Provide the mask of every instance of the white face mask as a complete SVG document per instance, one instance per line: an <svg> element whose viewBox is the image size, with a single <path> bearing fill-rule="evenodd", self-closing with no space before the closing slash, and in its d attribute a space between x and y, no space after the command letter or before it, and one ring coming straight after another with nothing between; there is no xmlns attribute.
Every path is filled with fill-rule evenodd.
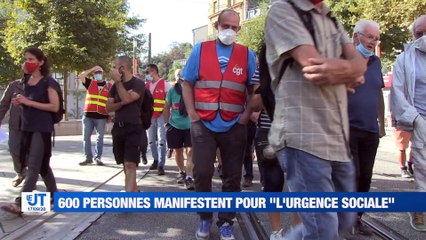
<svg viewBox="0 0 426 240"><path fill-rule="evenodd" d="M415 40L414 44L415 48L416 48L425 53L426 53L426 35L425 35L421 37L416 40Z"/></svg>
<svg viewBox="0 0 426 240"><path fill-rule="evenodd" d="M145 77L146 80L148 81L152 81L153 77L149 74L148 73Z"/></svg>
<svg viewBox="0 0 426 240"><path fill-rule="evenodd" d="M224 44L227 45L231 45L235 42L237 35L237 34L234 30L230 29L227 29L223 30L219 30L218 35L219 40Z"/></svg>

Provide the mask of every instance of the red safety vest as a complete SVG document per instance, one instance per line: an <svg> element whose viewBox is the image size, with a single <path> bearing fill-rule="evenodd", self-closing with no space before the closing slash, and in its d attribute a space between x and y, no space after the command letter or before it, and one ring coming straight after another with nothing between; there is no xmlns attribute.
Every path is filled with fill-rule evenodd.
<svg viewBox="0 0 426 240"><path fill-rule="evenodd" d="M165 81L164 79L160 79L155 88L152 94L154 101L154 106L153 104L154 111L152 117L152 119L157 119L162 113L164 109L165 105L165 100L167 92L165 90ZM152 82L149 82L146 85L146 87L149 91L151 83Z"/></svg>
<svg viewBox="0 0 426 240"><path fill-rule="evenodd" d="M106 110L106 103L109 95L109 91L112 85L111 83L107 82L100 92L98 86L98 85L96 80L92 80L87 90L84 111L87 112L95 112L104 115L108 115L107 111Z"/></svg>
<svg viewBox="0 0 426 240"><path fill-rule="evenodd" d="M202 43L201 48L199 74L199 80L195 82L194 91L194 96L195 108L201 119L208 121L212 121L216 116L218 111L223 120L230 121L236 118L240 113L244 111L244 107L246 99L247 71L248 67L248 48L238 44L234 44L232 53L224 74L222 74L218 59L216 48L216 41L209 41Z"/></svg>

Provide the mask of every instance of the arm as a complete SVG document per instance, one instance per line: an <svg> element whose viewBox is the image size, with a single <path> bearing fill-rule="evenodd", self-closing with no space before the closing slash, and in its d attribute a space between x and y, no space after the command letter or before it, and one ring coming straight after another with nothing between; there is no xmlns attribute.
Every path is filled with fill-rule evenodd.
<svg viewBox="0 0 426 240"><path fill-rule="evenodd" d="M407 99L405 93L407 91L411 90L407 89L409 85L405 81L411 81L411 79L406 79L405 71L409 66L405 66L404 59L409 56L406 56L406 53L412 49L408 49L397 58L394 68L390 100L391 98L391 106L392 112L395 118L396 123L396 127L408 131L412 131L413 127L414 121L419 114L415 108Z"/></svg>
<svg viewBox="0 0 426 240"><path fill-rule="evenodd" d="M343 55L346 59L330 58L321 58L315 47L308 45L302 45L297 47L290 51L290 55L303 67L304 76L309 80L313 81L314 84L319 85L349 84L358 82L362 84L362 76L366 69L366 65L365 61L359 53L358 54L352 44L345 44L343 47Z"/></svg>
<svg viewBox="0 0 426 240"><path fill-rule="evenodd" d="M106 109L108 113L115 112L120 109L123 105L122 102L118 102L116 103L114 102L114 98L108 98L107 102L106 103Z"/></svg>
<svg viewBox="0 0 426 240"><path fill-rule="evenodd" d="M195 122L200 120L200 118L196 111L195 112L194 95L194 83L191 83L187 81L184 81L183 84L182 92L182 96L184 99L185 105L188 113L189 119L190 117L191 122Z"/></svg>
<svg viewBox="0 0 426 240"><path fill-rule="evenodd" d="M165 124L169 123L169 121L171 114L170 115L171 104L168 102L167 101L164 107L163 113L164 121Z"/></svg>
<svg viewBox="0 0 426 240"><path fill-rule="evenodd" d="M246 105L247 105L238 122L239 124L246 125L250 119L250 117L253 111L251 107L251 100L253 93L253 85L249 85L247 88L248 96L247 95Z"/></svg>
<svg viewBox="0 0 426 240"><path fill-rule="evenodd" d="M102 71L102 68L100 66L97 66L93 67L89 69L84 71L78 75L78 79L84 84L85 84L87 75L88 75L93 72L100 71L98 70Z"/></svg>
<svg viewBox="0 0 426 240"><path fill-rule="evenodd" d="M15 83L13 82L10 84L9 84L2 97L0 101L0 125L1 123L1 122L4 118L6 114L10 107L11 101L12 103L12 99L14 92L14 88L17 86L13 84Z"/></svg>
<svg viewBox="0 0 426 240"><path fill-rule="evenodd" d="M49 103L43 103L31 100L26 97L22 95L18 95L16 98L17 103L30 107L36 108L43 111L56 112L59 110L59 97L57 92L53 87L49 86L48 89L48 93Z"/></svg>
<svg viewBox="0 0 426 240"><path fill-rule="evenodd" d="M380 91L379 102L378 114L379 126L380 127L379 132L379 137L383 137L386 135L385 126L384 114L385 110L384 111L385 107L384 102L383 91Z"/></svg>
<svg viewBox="0 0 426 240"><path fill-rule="evenodd" d="M121 100L122 105L125 105L133 102L139 99L140 97L140 95L136 92L131 89L132 90L126 90L122 82L121 81L117 81L115 82L116 88L116 90Z"/></svg>

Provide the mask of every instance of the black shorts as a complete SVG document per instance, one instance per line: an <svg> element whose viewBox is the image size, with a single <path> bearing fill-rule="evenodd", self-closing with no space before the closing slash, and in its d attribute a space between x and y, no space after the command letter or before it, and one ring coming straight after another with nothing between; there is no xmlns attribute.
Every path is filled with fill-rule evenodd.
<svg viewBox="0 0 426 240"><path fill-rule="evenodd" d="M117 164L122 164L125 160L128 162L133 162L138 165L140 162L140 149L141 135L143 130L141 124L123 124L121 127L115 122L113 128L111 132L113 141L113 151L115 159Z"/></svg>
<svg viewBox="0 0 426 240"><path fill-rule="evenodd" d="M192 146L191 141L190 129L182 130L176 128L169 124L167 124L167 130L166 135L168 149L169 148L175 149L185 147L190 147Z"/></svg>

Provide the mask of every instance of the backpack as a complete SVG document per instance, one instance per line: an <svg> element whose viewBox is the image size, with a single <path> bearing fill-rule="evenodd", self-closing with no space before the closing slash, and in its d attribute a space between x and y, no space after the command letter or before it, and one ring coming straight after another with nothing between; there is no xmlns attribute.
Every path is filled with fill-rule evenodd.
<svg viewBox="0 0 426 240"><path fill-rule="evenodd" d="M259 74L260 86L255 92L256 94L260 94L261 96L264 108L270 119L273 121L274 111L276 103L274 94L271 87L271 83L272 81L268 66L266 59L266 45L263 39L258 57L259 61ZM314 28L312 22L312 16L309 11L304 11L297 7L292 1L287 1L291 5L302 21L305 27L309 32L314 42L315 47L317 45L315 37L315 33ZM287 67L292 65L295 59L291 58L287 58L283 63L280 69L278 77L278 81L277 86L278 86L284 74ZM338 24L336 18L329 12L327 15L333 22L336 28L338 28Z"/></svg>
<svg viewBox="0 0 426 240"><path fill-rule="evenodd" d="M57 112L53 113L52 114L53 123L56 124L62 121L65 113L64 103L64 99L63 95L62 90L58 82L52 78L54 80L55 84L56 85L52 87L56 90L59 100L59 108ZM45 83L46 87L46 91L48 87L48 80L46 77L44 81Z"/></svg>
<svg viewBox="0 0 426 240"><path fill-rule="evenodd" d="M149 89L145 89L145 93L144 94L142 103L141 108L141 114L140 112L141 117L142 125L144 129L148 129L150 127L151 123L151 119L154 111L153 107L154 103L154 99Z"/></svg>

